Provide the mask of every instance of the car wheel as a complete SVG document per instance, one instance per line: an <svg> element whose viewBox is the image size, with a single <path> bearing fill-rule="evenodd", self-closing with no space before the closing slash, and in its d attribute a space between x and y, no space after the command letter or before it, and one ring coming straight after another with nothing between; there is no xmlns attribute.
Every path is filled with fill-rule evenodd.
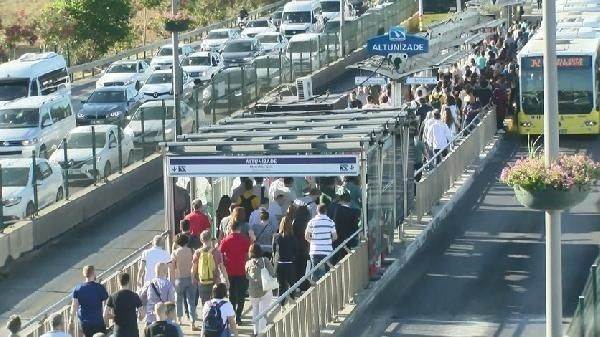
<svg viewBox="0 0 600 337"><path fill-rule="evenodd" d="M127 164L126 165L128 166L132 164L133 162L133 158L134 154L133 150L130 150L128 156L127 160Z"/></svg>
<svg viewBox="0 0 600 337"><path fill-rule="evenodd" d="M61 187L59 187L59 188L56 195L56 200L54 201L58 202L64 198L63 188Z"/></svg>
<svg viewBox="0 0 600 337"><path fill-rule="evenodd" d="M30 217L34 215L35 209L34 203L31 201L27 204L26 211L26 217Z"/></svg>
<svg viewBox="0 0 600 337"><path fill-rule="evenodd" d="M111 165L109 161L107 161L104 167L104 170L103 177L106 178L112 173L112 170Z"/></svg>

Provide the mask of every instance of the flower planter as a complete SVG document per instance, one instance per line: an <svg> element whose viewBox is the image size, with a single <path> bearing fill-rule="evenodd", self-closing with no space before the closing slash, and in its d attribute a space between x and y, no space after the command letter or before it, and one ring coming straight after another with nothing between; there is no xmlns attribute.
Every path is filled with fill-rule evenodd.
<svg viewBox="0 0 600 337"><path fill-rule="evenodd" d="M524 206L531 209L542 210L561 210L570 208L582 202L586 198L589 193L589 189L582 189L578 187L574 187L569 190L561 190L547 189L532 191L525 190L518 186L514 186L515 195L518 201Z"/></svg>
<svg viewBox="0 0 600 337"><path fill-rule="evenodd" d="M166 31L173 32L184 32L188 30L190 25L190 20L168 20L164 22L165 29Z"/></svg>

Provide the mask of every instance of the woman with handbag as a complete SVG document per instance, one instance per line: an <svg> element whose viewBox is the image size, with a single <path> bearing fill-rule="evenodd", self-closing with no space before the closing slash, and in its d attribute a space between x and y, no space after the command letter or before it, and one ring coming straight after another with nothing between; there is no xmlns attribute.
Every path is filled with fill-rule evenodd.
<svg viewBox="0 0 600 337"><path fill-rule="evenodd" d="M252 314L253 320L261 313L265 311L271 303L272 299L272 291L278 287L278 283L276 279L276 275L273 267L269 260L265 258L259 244L254 243L250 246L249 253L249 260L245 263L246 274L249 281L249 295L252 308ZM266 327L266 321L264 318L254 323L254 336L263 333Z"/></svg>

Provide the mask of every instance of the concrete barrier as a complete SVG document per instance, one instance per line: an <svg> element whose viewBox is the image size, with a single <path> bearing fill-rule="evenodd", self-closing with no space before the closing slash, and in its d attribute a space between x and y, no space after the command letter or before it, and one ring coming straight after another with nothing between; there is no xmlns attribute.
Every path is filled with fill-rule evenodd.
<svg viewBox="0 0 600 337"><path fill-rule="evenodd" d="M114 174L109 177L107 182L100 183L96 186L91 186L71 195L69 200L52 205L40 211L38 216L32 220L19 222L5 230L4 234L0 234L0 269L24 254L31 251L57 237L76 226L113 208L140 194L149 186L162 178L163 169L162 164L162 156L158 154L153 154L144 161L137 162L124 169L122 174Z"/></svg>

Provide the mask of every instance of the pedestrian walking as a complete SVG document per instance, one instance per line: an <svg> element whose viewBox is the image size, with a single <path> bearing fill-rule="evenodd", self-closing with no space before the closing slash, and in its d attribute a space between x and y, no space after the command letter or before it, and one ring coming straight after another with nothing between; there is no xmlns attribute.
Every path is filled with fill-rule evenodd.
<svg viewBox="0 0 600 337"><path fill-rule="evenodd" d="M157 320L161 320L155 315L155 305L160 303L163 304L168 301L175 301L175 287L167 278L168 270L167 265L163 263L159 263L156 267L155 272L155 277L147 283L145 285L141 290L140 297L145 306L146 320L148 326Z"/></svg>
<svg viewBox="0 0 600 337"><path fill-rule="evenodd" d="M152 323L145 327L144 333L144 337L179 337L179 333L175 325L172 324L167 321L167 304L163 302L157 302L153 308L152 317L156 318Z"/></svg>
<svg viewBox="0 0 600 337"><path fill-rule="evenodd" d="M243 181L244 192L236 199L235 203L239 206L244 208L245 220L247 222L249 221L251 213L259 207L261 202L260 197L254 194L254 187L253 180L248 179Z"/></svg>
<svg viewBox="0 0 600 337"><path fill-rule="evenodd" d="M294 217L289 214L282 219L279 227L278 234L275 236L273 246L273 258L276 270L277 279L279 284L279 296L283 295L297 280L295 261L298 255L298 242L294 235L293 226ZM294 294L291 294L290 298L294 298ZM281 304L285 305L285 299Z"/></svg>
<svg viewBox="0 0 600 337"><path fill-rule="evenodd" d="M137 293L130 290L130 275L124 272L119 275L119 290L110 296L107 301L104 311L104 316L107 320L112 318L114 322L114 337L138 337L139 335L137 320L138 316L142 316L143 312L142 308L142 302Z"/></svg>
<svg viewBox="0 0 600 337"><path fill-rule="evenodd" d="M223 282L228 284L228 275L224 263L222 254L218 249L214 248L213 242L210 231L205 231L201 233L202 247L194 253L191 272L194 284L198 286L200 305L203 307L205 303L211 299L212 293L212 289L215 284ZM195 330L195 325L192 323L192 329Z"/></svg>
<svg viewBox="0 0 600 337"><path fill-rule="evenodd" d="M245 268L249 283L249 287L248 291L252 308L252 316L254 323L253 329L255 336L263 333L266 327L266 319L262 318L256 322L256 319L260 313L266 311L272 300L272 291L269 289L264 289L262 282L262 270L266 268L269 274L274 278L276 277L275 271L270 261L264 257L260 244L254 243L249 247L248 258Z"/></svg>
<svg viewBox="0 0 600 337"><path fill-rule="evenodd" d="M195 199L192 206L193 207L193 211L187 215L186 215L185 219L190 222L190 232L191 234L199 237L200 233L205 230L211 228L210 220L206 214L202 212L203 202L199 199Z"/></svg>
<svg viewBox="0 0 600 337"><path fill-rule="evenodd" d="M191 234L190 229L190 221L185 219L180 222L181 234L186 235L188 238L187 248L188 247L194 250L195 250L201 247L201 245L202 245L200 241L199 236L193 235ZM175 247L171 250L174 251L176 247Z"/></svg>
<svg viewBox="0 0 600 337"><path fill-rule="evenodd" d="M170 302L165 302L166 306L167 323L171 324L176 327L178 334L179 337L184 337L184 334L181 328L181 324L177 322L177 312L176 307L177 307L176 303Z"/></svg>
<svg viewBox="0 0 600 337"><path fill-rule="evenodd" d="M197 288L193 285L191 274L193 263L194 250L188 246L188 236L179 234L176 239L178 248L174 250L171 256L172 262L175 289L176 291L176 305L177 323L181 325L184 312L188 313L188 318L192 324L197 320L195 303L196 303Z"/></svg>
<svg viewBox="0 0 600 337"><path fill-rule="evenodd" d="M337 239L337 235L334 221L327 216L327 206L324 204L320 204L317 209L318 213L315 217L308 222L305 235L306 240L310 243L310 256L311 262L313 269L322 261L333 251L333 241ZM326 264L314 271L312 278L315 283L317 281L329 270Z"/></svg>
<svg viewBox="0 0 600 337"><path fill-rule="evenodd" d="M439 164L442 160L448 153L448 145L452 139L451 131L447 124L441 121L441 116L440 112L436 110L434 113L434 121L428 131L427 139L429 139L435 155L441 152L441 156L440 154L435 161Z"/></svg>
<svg viewBox="0 0 600 337"><path fill-rule="evenodd" d="M349 238L357 231L361 213L360 210L352 207L352 200L349 191L344 191L340 197L335 210L332 221L334 221L337 235L337 239L333 243L333 248L336 248ZM342 259L347 253L346 249L341 249L336 255L333 262L336 263ZM347 248L353 248L357 246L358 242L356 237L347 243Z"/></svg>
<svg viewBox="0 0 600 337"><path fill-rule="evenodd" d="M104 301L108 299L108 294L104 286L96 281L95 267L88 265L83 268L83 274L85 281L74 288L72 295L71 314L71 319L68 326L70 334L75 334L75 326L74 317L78 318L85 337L91 337L96 333L106 333L106 328L103 316L103 310L102 306Z"/></svg>
<svg viewBox="0 0 600 337"><path fill-rule="evenodd" d="M212 298L210 301L206 302L203 308L203 320L202 337L238 337L236 313L232 304L227 298L227 286L223 283L218 283L213 286L212 293Z"/></svg>
<svg viewBox="0 0 600 337"><path fill-rule="evenodd" d="M297 245L297 253L295 261L296 279L294 283L299 280L305 275L309 258L310 245L305 236L307 225L311 218L311 216L307 206L303 205L298 207L292 223L293 230ZM306 281L301 284L300 289L304 291L308 290L310 287L310 282Z"/></svg>
<svg viewBox="0 0 600 337"><path fill-rule="evenodd" d="M222 241L219 249L223 255L227 273L229 277L230 291L230 299L236 314L236 322L240 325L245 302L245 298L248 287L248 281L246 277L245 266L247 258L247 253L251 243L250 239L241 233L243 223L238 219L238 221L232 222L230 226L231 233L226 236ZM238 212L241 213L245 210L238 206L234 211L239 210Z"/></svg>
<svg viewBox="0 0 600 337"><path fill-rule="evenodd" d="M50 318L51 326L52 330L42 335L41 337L71 337L70 335L65 332L65 324L64 319L62 314L58 313L59 314L53 314Z"/></svg>
<svg viewBox="0 0 600 337"><path fill-rule="evenodd" d="M141 287L152 280L155 276L156 266L161 263L167 264L171 264L171 257L169 253L163 248L163 239L161 235L156 235L153 239L153 243L152 247L146 250L142 253L140 271L138 279L138 285Z"/></svg>
<svg viewBox="0 0 600 337"><path fill-rule="evenodd" d="M21 321L20 316L16 315L11 315L8 322L6 327L10 334L8 337L19 337L19 334L18 334L21 329Z"/></svg>
<svg viewBox="0 0 600 337"><path fill-rule="evenodd" d="M257 243L261 248L264 254L264 256L271 260L272 256L272 249L273 237L277 230L277 226L272 223L271 218L268 212L265 210L260 213L260 222L250 227L249 235L252 242ZM295 206L290 206L291 209Z"/></svg>

